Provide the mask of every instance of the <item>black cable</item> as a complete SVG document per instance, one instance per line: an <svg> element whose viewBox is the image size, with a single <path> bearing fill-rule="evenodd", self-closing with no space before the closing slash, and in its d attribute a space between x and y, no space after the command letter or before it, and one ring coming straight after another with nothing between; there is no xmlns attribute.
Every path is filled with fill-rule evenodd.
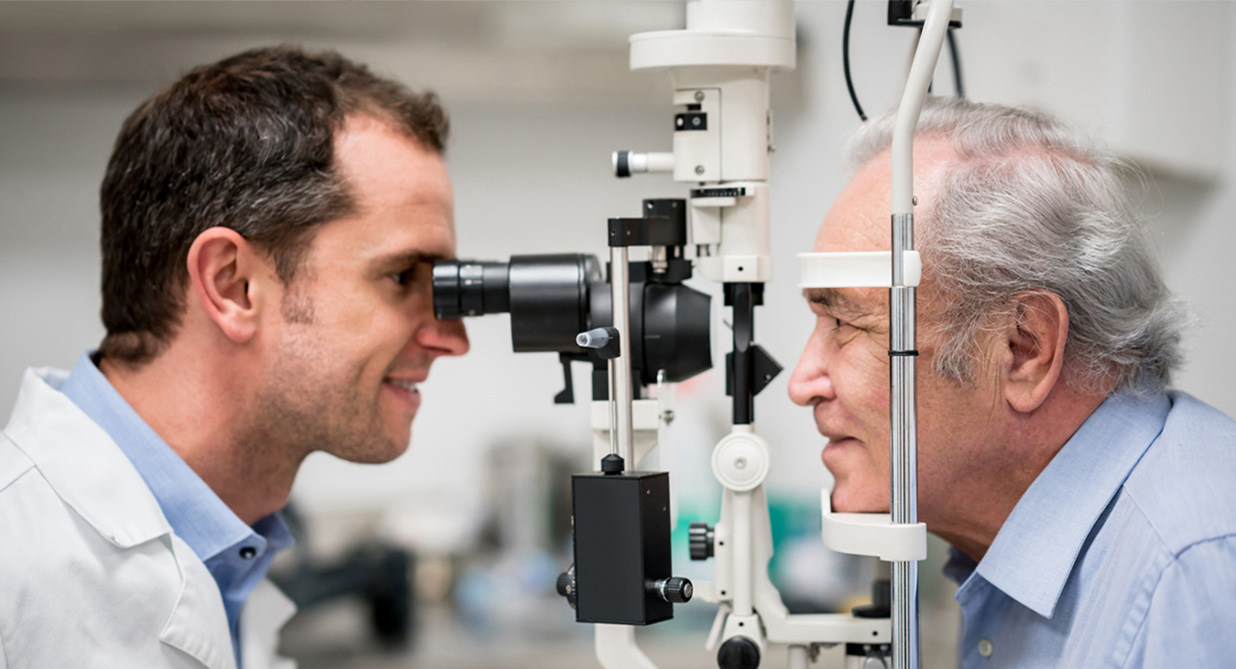
<svg viewBox="0 0 1236 669"><path fill-rule="evenodd" d="M843 33L843 68L847 87L855 108L860 118L864 122L868 120L858 100L851 76L849 57L849 38L852 16L855 4L855 0L848 0L847 10L845 17Z"/></svg>
<svg viewBox="0 0 1236 669"><path fill-rule="evenodd" d="M947 30L947 38L952 62L955 85L955 91L958 98L965 99L965 94L958 49L953 29Z"/></svg>

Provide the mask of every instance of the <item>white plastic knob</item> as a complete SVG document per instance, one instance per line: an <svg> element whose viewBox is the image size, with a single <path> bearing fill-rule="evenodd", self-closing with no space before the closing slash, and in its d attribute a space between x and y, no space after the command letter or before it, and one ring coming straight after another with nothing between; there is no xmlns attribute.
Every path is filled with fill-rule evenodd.
<svg viewBox="0 0 1236 669"><path fill-rule="evenodd" d="M732 433L721 440L713 450L712 465L715 476L727 489L740 492L753 489L762 483L766 477L769 469L769 451L767 443L762 437L753 433Z"/></svg>

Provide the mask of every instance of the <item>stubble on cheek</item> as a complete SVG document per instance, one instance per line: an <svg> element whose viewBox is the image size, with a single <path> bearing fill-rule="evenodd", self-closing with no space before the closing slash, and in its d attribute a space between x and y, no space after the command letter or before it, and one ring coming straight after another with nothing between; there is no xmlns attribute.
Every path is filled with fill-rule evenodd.
<svg viewBox="0 0 1236 669"><path fill-rule="evenodd" d="M340 369L342 353L328 349L317 338L316 328L306 326L298 330L280 350L278 359L265 373L263 388L246 420L251 452L262 458L302 458L314 451L326 451L348 461L367 463L389 461L406 450L407 444L390 435L380 406L384 371L376 378L367 378L363 365Z"/></svg>

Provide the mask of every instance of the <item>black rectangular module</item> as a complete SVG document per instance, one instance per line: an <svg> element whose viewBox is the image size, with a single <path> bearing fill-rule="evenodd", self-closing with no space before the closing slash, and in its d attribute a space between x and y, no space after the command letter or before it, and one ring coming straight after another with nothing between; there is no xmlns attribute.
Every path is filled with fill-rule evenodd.
<svg viewBox="0 0 1236 669"><path fill-rule="evenodd" d="M673 605L654 594L651 584L671 576L669 493L668 473L662 472L624 472L620 474L577 474L572 477L577 622L646 625L673 618Z"/></svg>
<svg viewBox="0 0 1236 669"><path fill-rule="evenodd" d="M675 115L675 131L702 131L707 130L707 113L703 112L687 112Z"/></svg>

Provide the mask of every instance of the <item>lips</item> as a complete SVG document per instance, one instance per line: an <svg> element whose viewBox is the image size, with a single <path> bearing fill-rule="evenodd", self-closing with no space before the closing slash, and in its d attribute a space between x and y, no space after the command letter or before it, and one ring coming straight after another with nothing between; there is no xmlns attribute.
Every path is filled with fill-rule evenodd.
<svg viewBox="0 0 1236 669"><path fill-rule="evenodd" d="M427 375L423 373L407 376L388 376L383 379L383 387L400 400L414 410L419 407L421 396L418 389L419 383L424 381Z"/></svg>
<svg viewBox="0 0 1236 669"><path fill-rule="evenodd" d="M410 392L416 392L418 387L418 382L410 379L388 379L384 382L402 388Z"/></svg>
<svg viewBox="0 0 1236 669"><path fill-rule="evenodd" d="M852 435L832 430L820 425L817 422L817 427L820 434L832 443L856 439Z"/></svg>

